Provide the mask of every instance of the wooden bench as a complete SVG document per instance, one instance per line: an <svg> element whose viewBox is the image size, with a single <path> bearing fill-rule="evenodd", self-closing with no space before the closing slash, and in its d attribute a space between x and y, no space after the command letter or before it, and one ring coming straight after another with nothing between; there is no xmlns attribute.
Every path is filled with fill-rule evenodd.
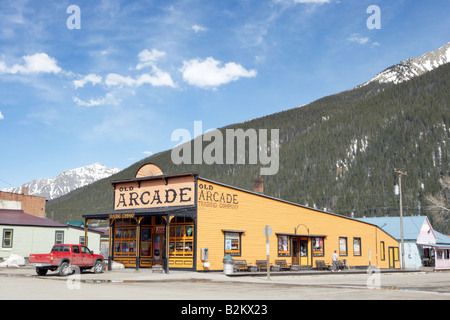
<svg viewBox="0 0 450 320"><path fill-rule="evenodd" d="M350 270L350 265L349 267L348 260L346 259L341 260L343 261L339 260L338 263L339 261L339 269L343 269L343 270L347 269Z"/></svg>
<svg viewBox="0 0 450 320"><path fill-rule="evenodd" d="M262 269L267 269L267 260L256 260L257 270L260 271Z"/></svg>
<svg viewBox="0 0 450 320"><path fill-rule="evenodd" d="M279 266L280 268L280 270L289 270L290 268L287 263L286 260L282 259L278 260L275 260L275 264Z"/></svg>
<svg viewBox="0 0 450 320"><path fill-rule="evenodd" d="M273 271L277 272L281 270L281 269L280 265L276 264L272 265L271 266L271 271Z"/></svg>
<svg viewBox="0 0 450 320"><path fill-rule="evenodd" d="M338 260L337 263L337 269L340 270L344 270L345 268L350 269L348 265L348 263L346 259L342 260ZM333 264L329 267L333 270L334 270L334 266Z"/></svg>
<svg viewBox="0 0 450 320"><path fill-rule="evenodd" d="M240 271L248 271L249 268L248 267L246 260L234 260L234 270L239 272Z"/></svg>
<svg viewBox="0 0 450 320"><path fill-rule="evenodd" d="M258 268L257 265L248 265L248 271L251 272L257 272Z"/></svg>
<svg viewBox="0 0 450 320"><path fill-rule="evenodd" d="M326 264L324 260L316 260L316 268L319 270L328 270L329 268L327 264Z"/></svg>

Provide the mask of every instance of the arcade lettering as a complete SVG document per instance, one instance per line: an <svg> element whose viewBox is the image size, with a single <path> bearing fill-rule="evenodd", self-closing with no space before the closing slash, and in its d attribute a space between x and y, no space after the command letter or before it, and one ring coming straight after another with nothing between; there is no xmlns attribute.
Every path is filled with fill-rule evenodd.
<svg viewBox="0 0 450 320"><path fill-rule="evenodd" d="M135 214L134 213L130 213L122 214L118 213L120 214L110 214L109 217L111 219L126 219L135 218Z"/></svg>
<svg viewBox="0 0 450 320"><path fill-rule="evenodd" d="M199 189L198 204L199 206L208 207L228 209L238 209L238 205L239 203L237 194L232 194L224 192L215 191L213 185L203 184L199 184Z"/></svg>
<svg viewBox="0 0 450 320"><path fill-rule="evenodd" d="M120 187L118 191L115 209L129 208L150 207L173 205L185 205L193 202L192 198L189 194L193 191L191 187L173 188L167 189L145 190L136 189L132 186L127 187Z"/></svg>

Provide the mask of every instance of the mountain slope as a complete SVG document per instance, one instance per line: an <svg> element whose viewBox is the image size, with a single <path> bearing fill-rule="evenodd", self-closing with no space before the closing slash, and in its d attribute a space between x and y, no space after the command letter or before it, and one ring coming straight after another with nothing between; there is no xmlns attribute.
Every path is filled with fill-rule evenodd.
<svg viewBox="0 0 450 320"><path fill-rule="evenodd" d="M398 196L393 192L398 180L393 169L401 169L408 172L408 176L402 180L404 215L426 214L425 195L439 191L439 177L450 173L450 64L445 64L435 70L396 85L374 81L358 88L320 99L308 105L219 129L276 128L280 130L280 171L274 176L264 176L264 194L345 215L358 217L369 216L398 215ZM171 154L170 150L154 155L135 164L108 179L101 180L48 203L47 217L60 221L79 219L83 214L110 211L112 207L112 188L108 180L132 178L143 163L152 162L157 164L168 174L192 171L199 172L201 176L245 189L253 190L253 179L259 176L259 165L174 165L171 160Z"/></svg>
<svg viewBox="0 0 450 320"><path fill-rule="evenodd" d="M392 83L397 84L411 79L433 70L440 66L450 62L450 42L438 49L427 53L419 57L407 59L385 70L363 85L373 82L384 83Z"/></svg>
<svg viewBox="0 0 450 320"><path fill-rule="evenodd" d="M119 169L106 167L100 163L96 163L94 164L83 167L65 171L56 177L54 178L44 178L31 181L24 184L18 187L7 188L2 191L5 191L15 193L21 193L23 187L28 187L30 195L33 195L45 197L49 200L62 196L76 189L92 183L100 179L106 178L120 171Z"/></svg>

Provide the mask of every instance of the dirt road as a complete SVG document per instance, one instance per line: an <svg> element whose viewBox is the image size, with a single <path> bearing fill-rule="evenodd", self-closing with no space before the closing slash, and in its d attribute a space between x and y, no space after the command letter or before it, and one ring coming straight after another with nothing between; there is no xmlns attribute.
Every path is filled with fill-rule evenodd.
<svg viewBox="0 0 450 320"><path fill-rule="evenodd" d="M141 299L152 300L293 300L337 300L356 299L360 300L393 299L450 299L450 272L431 272L366 274L368 273L353 274L337 273L333 274L273 276L268 280L264 275L256 277L230 277L217 273L172 272L168 274L156 274L140 271L112 271L101 274L85 273L64 278L52 273L43 277L35 275L34 268L0 268L0 299L62 299L107 300L124 299L137 300Z"/></svg>

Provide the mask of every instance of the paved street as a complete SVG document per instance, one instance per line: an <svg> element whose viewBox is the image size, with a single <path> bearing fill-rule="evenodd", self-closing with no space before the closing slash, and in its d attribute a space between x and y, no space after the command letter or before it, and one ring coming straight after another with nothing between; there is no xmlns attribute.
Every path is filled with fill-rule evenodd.
<svg viewBox="0 0 450 320"><path fill-rule="evenodd" d="M450 272L380 273L361 273L357 274L337 273L306 275L288 275L280 276L272 275L269 281L264 274L254 277L231 277L218 273L201 273L172 271L168 274L157 274L144 270L128 270L112 271L101 274L85 273L64 278L52 273L42 277L36 275L33 268L0 268L0 299L110 299L205 300L269 300L340 299L371 299L450 299Z"/></svg>

